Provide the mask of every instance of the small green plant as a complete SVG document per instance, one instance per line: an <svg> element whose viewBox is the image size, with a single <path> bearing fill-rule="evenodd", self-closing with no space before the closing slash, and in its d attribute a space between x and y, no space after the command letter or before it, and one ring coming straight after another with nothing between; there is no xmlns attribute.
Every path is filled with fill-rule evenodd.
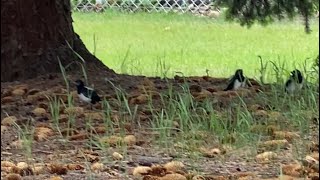
<svg viewBox="0 0 320 180"><path fill-rule="evenodd" d="M160 69L159 70L159 71L160 72L156 71L157 72L160 73L155 75L158 75L163 78L168 78L168 73L170 70L170 68L167 64L166 66L166 62L164 60L160 59L158 59L156 66L156 70Z"/></svg>
<svg viewBox="0 0 320 180"><path fill-rule="evenodd" d="M120 67L122 73L127 73L127 68L128 70L126 63L127 65L127 60L129 56L130 52L130 47L131 47L130 45L125 53L124 57L122 59Z"/></svg>
<svg viewBox="0 0 320 180"><path fill-rule="evenodd" d="M95 33L93 35L93 48L94 46L93 52L94 57L96 55L96 51L97 41Z"/></svg>
<svg viewBox="0 0 320 180"><path fill-rule="evenodd" d="M50 112L53 122L55 126L55 127L60 134L61 136L61 133L59 125L60 112L61 100L57 98L57 96L52 97L54 98L50 97L47 97L47 98L49 101L49 106Z"/></svg>
<svg viewBox="0 0 320 180"><path fill-rule="evenodd" d="M274 74L272 75L274 75L276 79L276 83L283 84L284 82L284 80L283 75L286 73L284 73L286 69L285 66L285 64L286 66L285 61L283 61L281 62L279 57L278 56L278 60L277 62L275 61L270 61L270 62L273 66L273 70Z"/></svg>
<svg viewBox="0 0 320 180"><path fill-rule="evenodd" d="M267 60L264 64L263 61L263 60L261 56L260 55L258 56L260 63L260 67L259 71L260 75L260 82L261 84L265 84L265 78L268 65L268 61Z"/></svg>
<svg viewBox="0 0 320 180"><path fill-rule="evenodd" d="M14 123L14 125L18 131L18 138L21 142L22 147L26 152L25 154L28 160L32 159L33 155L32 151L33 149L33 144L34 138L33 140L34 134L34 128L32 126L28 125L23 125L23 127L20 127L18 124ZM32 119L31 120L32 122Z"/></svg>

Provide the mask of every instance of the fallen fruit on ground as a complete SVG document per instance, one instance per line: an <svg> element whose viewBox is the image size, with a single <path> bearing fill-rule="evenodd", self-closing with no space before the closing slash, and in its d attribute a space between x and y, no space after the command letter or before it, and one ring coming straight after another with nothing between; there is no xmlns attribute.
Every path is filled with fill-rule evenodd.
<svg viewBox="0 0 320 180"><path fill-rule="evenodd" d="M9 117L5 117L5 118L1 120L1 125L8 126L12 126L17 120L18 119L14 116L7 116Z"/></svg>
<svg viewBox="0 0 320 180"><path fill-rule="evenodd" d="M123 157L120 153L116 152L115 151L112 155L113 159L116 160L122 160L123 158Z"/></svg>
<svg viewBox="0 0 320 180"><path fill-rule="evenodd" d="M100 172L104 169L104 165L102 163L96 162L91 165L91 170L95 172Z"/></svg>
<svg viewBox="0 0 320 180"><path fill-rule="evenodd" d="M39 117L40 116L46 115L47 112L46 111L44 108L37 108L32 111L32 112L34 115Z"/></svg>
<svg viewBox="0 0 320 180"><path fill-rule="evenodd" d="M268 162L273 159L277 158L277 154L271 151L267 151L269 152L264 152L257 155L256 158L257 162Z"/></svg>
<svg viewBox="0 0 320 180"><path fill-rule="evenodd" d="M186 180L188 179L184 176L183 175L174 173L175 174L167 174L164 176L159 179L161 180Z"/></svg>
<svg viewBox="0 0 320 180"><path fill-rule="evenodd" d="M51 163L53 164L49 164L47 167L49 171L51 174L55 174L62 175L67 174L68 170L66 166L65 168L65 165L57 163Z"/></svg>
<svg viewBox="0 0 320 180"><path fill-rule="evenodd" d="M22 180L22 179L21 175L13 173L11 173L6 176L6 180Z"/></svg>
<svg viewBox="0 0 320 180"><path fill-rule="evenodd" d="M152 171L151 167L143 166L137 166L139 167L135 167L133 170L133 176L141 176L146 175L151 171Z"/></svg>
<svg viewBox="0 0 320 180"><path fill-rule="evenodd" d="M176 161L172 161L170 162L169 162L164 165L164 168L168 171L176 172L182 170L184 168L184 164L182 162Z"/></svg>

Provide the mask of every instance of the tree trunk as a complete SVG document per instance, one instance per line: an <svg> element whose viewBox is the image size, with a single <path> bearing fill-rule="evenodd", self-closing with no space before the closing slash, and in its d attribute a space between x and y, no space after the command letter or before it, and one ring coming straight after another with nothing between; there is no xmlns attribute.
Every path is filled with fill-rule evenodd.
<svg viewBox="0 0 320 180"><path fill-rule="evenodd" d="M67 69L71 71L81 70L80 66L75 66L76 62L82 62L74 52L76 52L85 59L85 68L102 69L114 72L104 66L102 62L92 55L86 48L77 34L73 30L70 4L70 0L1 0L1 82L8 81L22 80L31 78L50 73L60 73L59 59L63 66L72 65Z"/></svg>

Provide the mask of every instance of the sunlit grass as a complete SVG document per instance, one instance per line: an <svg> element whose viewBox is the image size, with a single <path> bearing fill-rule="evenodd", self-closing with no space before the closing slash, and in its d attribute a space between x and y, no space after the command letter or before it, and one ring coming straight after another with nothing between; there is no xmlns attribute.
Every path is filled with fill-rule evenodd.
<svg viewBox="0 0 320 180"><path fill-rule="evenodd" d="M295 66L300 67L303 62L308 58L315 58L318 53L319 39L318 19L312 22L312 28L313 32L309 35L304 32L304 27L302 21L286 22L278 22L265 27L256 25L249 29L234 23L225 22L222 18L216 20L205 18L196 17L186 14L185 15L156 13L151 14L147 13L128 14L110 11L103 13L73 13L74 25L75 30L80 36L89 50L93 53L95 44L96 48L95 52L96 56L100 59L109 67L113 69L118 73L139 74L150 76L163 76L164 70L168 71L165 75L171 77L178 71L183 72L185 76L194 75L205 75L206 69L210 70L208 75L216 77L224 77L229 76L234 73L235 69L242 68L248 76L255 76L259 67L259 60L257 56L260 55L264 60L277 61L286 61L287 69L291 69ZM161 65L163 70L159 70ZM266 77L267 81L271 77Z"/></svg>

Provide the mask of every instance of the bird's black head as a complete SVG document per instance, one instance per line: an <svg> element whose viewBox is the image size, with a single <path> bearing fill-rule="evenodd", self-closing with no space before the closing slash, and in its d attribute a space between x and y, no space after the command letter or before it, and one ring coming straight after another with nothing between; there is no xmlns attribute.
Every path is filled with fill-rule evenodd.
<svg viewBox="0 0 320 180"><path fill-rule="evenodd" d="M84 82L81 80L76 80L75 82L77 87L83 87L84 86Z"/></svg>
<svg viewBox="0 0 320 180"><path fill-rule="evenodd" d="M303 79L302 73L297 69L296 69L291 72L291 76L293 79L298 81L298 83L302 83Z"/></svg>
<svg viewBox="0 0 320 180"><path fill-rule="evenodd" d="M235 77L242 82L244 80L243 71L242 69L237 69L235 73Z"/></svg>
<svg viewBox="0 0 320 180"><path fill-rule="evenodd" d="M243 70L241 69L237 69L235 73L235 75L243 75Z"/></svg>

